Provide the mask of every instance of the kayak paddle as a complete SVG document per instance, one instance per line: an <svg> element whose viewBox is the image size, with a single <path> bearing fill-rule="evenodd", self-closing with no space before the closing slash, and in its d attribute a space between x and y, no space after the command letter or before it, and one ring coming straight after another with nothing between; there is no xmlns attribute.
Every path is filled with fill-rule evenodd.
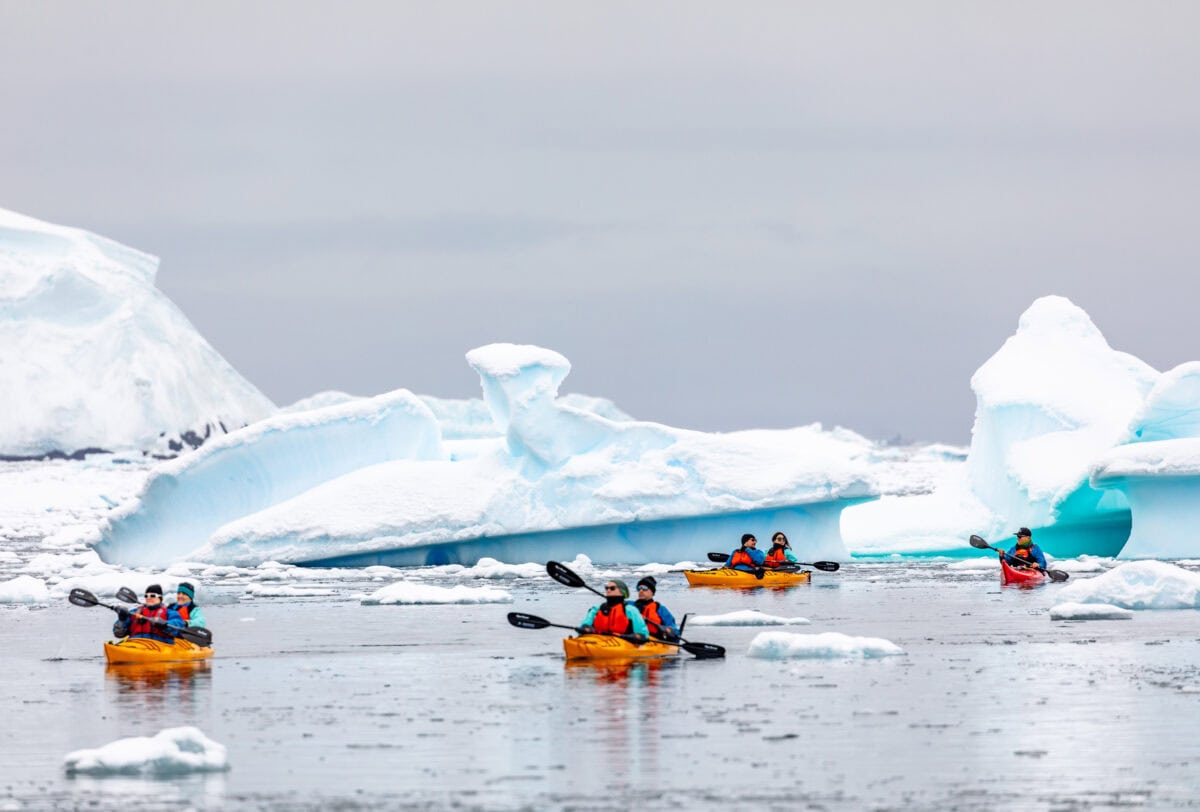
<svg viewBox="0 0 1200 812"><path fill-rule="evenodd" d="M555 561L548 561L546 565L548 574L555 580L564 585L575 588L583 587L602 597L607 596L586 584L581 577L565 565ZM680 637L678 639L684 649L698 658L718 658L725 656L725 648L713 644L699 643L692 643ZM679 645L669 640L650 638L658 642L667 643L673 645ZM661 631L661 627L654 623Z"/></svg>
<svg viewBox="0 0 1200 812"><path fill-rule="evenodd" d="M818 561L816 562L785 562L788 564L793 564L797 566L809 566L827 572L837 572L840 568L840 563L829 561ZM730 555L722 553L715 553L709 552L707 558L711 561L719 563L728 561Z"/></svg>
<svg viewBox="0 0 1200 812"><path fill-rule="evenodd" d="M143 618L153 625L164 627L164 631L169 635L180 637L197 645L205 647L212 645L212 632L205 628L172 626L159 619ZM73 605L84 607L102 606L120 614L125 609L100 602L92 593L80 588L71 589L68 599Z"/></svg>
<svg viewBox="0 0 1200 812"><path fill-rule="evenodd" d="M969 540L972 547L980 549L988 549L997 552L1006 559L1018 565L1024 566L1026 562L1020 561L1001 549L989 545L984 539L977 535L971 535ZM1057 582L1062 582L1069 579L1069 573L1060 570L1048 569L1043 570L1051 580Z"/></svg>
<svg viewBox="0 0 1200 812"><path fill-rule="evenodd" d="M511 612L507 616L508 622L515 627L527 629L540 629L551 627L567 629L583 635L582 627L569 626L550 622L540 617L523 613ZM694 643L683 641L671 641L649 638L650 641L682 648L700 659L721 658L725 657L725 649L719 646L703 643ZM629 635L593 632L593 634L600 634L617 637L637 644L646 641L639 635Z"/></svg>

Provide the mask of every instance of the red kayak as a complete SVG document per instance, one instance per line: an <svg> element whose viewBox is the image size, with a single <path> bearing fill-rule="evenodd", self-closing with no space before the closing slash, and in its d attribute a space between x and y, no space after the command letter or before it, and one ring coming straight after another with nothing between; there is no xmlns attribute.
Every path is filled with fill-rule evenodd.
<svg viewBox="0 0 1200 812"><path fill-rule="evenodd" d="M1002 585L1035 586L1043 584L1047 577L1044 571L1035 569L1019 569L1009 566L1004 557L1000 555Z"/></svg>

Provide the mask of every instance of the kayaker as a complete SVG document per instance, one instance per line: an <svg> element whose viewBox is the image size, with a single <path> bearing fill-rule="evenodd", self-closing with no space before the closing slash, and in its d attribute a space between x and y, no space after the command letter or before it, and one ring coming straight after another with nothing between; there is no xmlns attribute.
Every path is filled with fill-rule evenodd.
<svg viewBox="0 0 1200 812"><path fill-rule="evenodd" d="M174 638L168 634L164 628L151 622L153 620L160 620L170 625L181 627L185 625L178 612L165 606L162 601L163 594L162 587L157 584L151 584L146 589L144 597L146 602L131 611L123 608L118 611L118 620L113 624L113 637L148 638L167 643L174 644Z"/></svg>
<svg viewBox="0 0 1200 812"><path fill-rule="evenodd" d="M673 640L679 636L679 630L675 619L666 607L656 600L656 579L652 576L645 576L637 582L638 597L635 604L643 617L651 633L660 639Z"/></svg>
<svg viewBox="0 0 1200 812"><path fill-rule="evenodd" d="M1013 534L1017 537L1016 543L1007 553L1007 563L1016 568L1029 568L1046 570L1047 565L1044 555L1038 546L1033 544L1030 529L1022 527Z"/></svg>
<svg viewBox="0 0 1200 812"><path fill-rule="evenodd" d="M799 561L792 551L786 535L778 530L772 537L772 545L766 554L765 566L775 568L785 564L795 564Z"/></svg>
<svg viewBox="0 0 1200 812"><path fill-rule="evenodd" d="M741 537L741 546L730 554L728 565L731 568L749 572L753 572L758 568L765 566L765 554L756 547L757 541L754 535L747 533Z"/></svg>
<svg viewBox="0 0 1200 812"><path fill-rule="evenodd" d="M177 586L176 602L167 609L176 611L188 627L207 628L206 618L202 609L194 603L195 588L190 582L182 582Z"/></svg>
<svg viewBox="0 0 1200 812"><path fill-rule="evenodd" d="M626 583L616 578L605 583L605 602L591 609L580 624L579 631L583 634L612 634L641 636L643 643L649 635L647 625L636 604L628 600L630 592Z"/></svg>

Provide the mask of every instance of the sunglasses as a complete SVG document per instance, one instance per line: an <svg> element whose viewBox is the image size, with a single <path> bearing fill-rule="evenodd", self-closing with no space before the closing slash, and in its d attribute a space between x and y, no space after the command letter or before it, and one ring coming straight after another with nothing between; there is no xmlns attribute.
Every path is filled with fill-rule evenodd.
<svg viewBox="0 0 1200 812"><path fill-rule="evenodd" d="M606 585L605 588L606 591L617 591L618 587L614 585Z"/></svg>
<svg viewBox="0 0 1200 812"><path fill-rule="evenodd" d="M153 593L147 592L149 593L145 593L145 597L148 598L157 598L161 599L162 595L161 595L157 593Z"/></svg>

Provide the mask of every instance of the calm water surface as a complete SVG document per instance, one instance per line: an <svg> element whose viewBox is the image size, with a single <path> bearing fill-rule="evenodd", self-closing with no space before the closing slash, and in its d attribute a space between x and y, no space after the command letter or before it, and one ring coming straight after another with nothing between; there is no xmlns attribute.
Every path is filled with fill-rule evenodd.
<svg viewBox="0 0 1200 812"><path fill-rule="evenodd" d="M758 628L690 627L686 637L728 647L726 661L675 660L611 666L565 665L560 630L520 631L504 622L511 609L574 625L597 598L542 579L499 583L514 594L514 605L364 607L354 595L380 586L338 582L339 597L320 599L244 599L244 587L201 587L219 653L208 666L145 670L105 667L100 647L113 615L100 607L0 608L4 731L0 736L0 809L227 809L566 808L991 809L1200 809L1200 618L1196 612L1142 612L1131 621L1051 622L1055 586L1032 590L1000 589L996 575L951 573L938 563L857 565L780 593L688 588L680 575L660 576L660 598L675 612L721 613L747 608L814 621L794 632L831 631L888 638L908 655L869 661L763 661L744 655ZM169 780L66 778L61 763L67 752L180 725L194 725L228 748L232 769L225 774Z"/></svg>

